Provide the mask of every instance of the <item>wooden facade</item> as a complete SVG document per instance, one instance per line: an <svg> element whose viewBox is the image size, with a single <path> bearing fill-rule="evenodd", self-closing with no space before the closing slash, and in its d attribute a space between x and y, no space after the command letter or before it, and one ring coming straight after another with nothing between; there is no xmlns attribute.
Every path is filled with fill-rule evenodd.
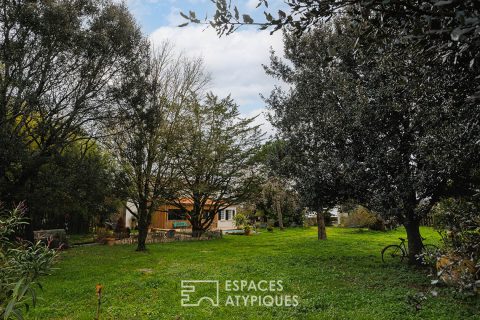
<svg viewBox="0 0 480 320"><path fill-rule="evenodd" d="M187 229L191 226L188 220L185 218L182 219L181 214L176 215L171 212L179 212L180 210L174 206L168 205L161 205L158 209L152 216L150 228L157 229L175 229L174 223L185 223L188 225ZM214 219L211 226L211 229L216 229L218 222L218 214L215 214ZM187 210L191 210L193 205L184 204Z"/></svg>
<svg viewBox="0 0 480 320"><path fill-rule="evenodd" d="M191 225L186 217L186 213L176 207L176 206L164 204L160 206L152 216L150 227L152 229L163 229L167 230L172 229L186 229L191 228ZM236 206L231 206L214 214L214 218L212 223L210 229L214 230L219 229L226 230L234 228L234 218L236 214ZM136 224L134 217L127 209L124 216L126 227L134 228ZM183 200L182 204L188 212L193 209L193 204L188 200ZM125 204L132 210L136 210L132 203ZM209 205L207 204L205 209L208 210Z"/></svg>

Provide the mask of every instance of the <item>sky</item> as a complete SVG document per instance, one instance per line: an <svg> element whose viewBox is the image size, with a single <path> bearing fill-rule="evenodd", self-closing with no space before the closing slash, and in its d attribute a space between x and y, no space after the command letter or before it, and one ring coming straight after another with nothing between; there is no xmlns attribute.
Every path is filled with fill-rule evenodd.
<svg viewBox="0 0 480 320"><path fill-rule="evenodd" d="M179 29L178 25L187 21L180 16L179 12L188 13L189 10L195 11L198 17L212 16L215 8L213 3L209 0L126 0L127 5L144 32L151 40L154 46L168 40L173 43L178 51L194 58L202 57L206 70L210 73L212 80L209 90L221 97L226 97L229 93L238 105L242 115L250 117L257 116L255 124L262 124L262 128L268 135L274 131L265 117L266 107L259 94L267 96L278 82L265 74L262 64L268 64L271 48L280 55L283 53L282 36L280 32L270 35L269 31L260 31L253 27L242 27L233 34L219 38L213 29L193 24ZM261 20L264 8L255 9L259 0L231 0L238 5L239 12L249 14L255 19ZM269 9L272 13L284 5L282 0L269 0Z"/></svg>

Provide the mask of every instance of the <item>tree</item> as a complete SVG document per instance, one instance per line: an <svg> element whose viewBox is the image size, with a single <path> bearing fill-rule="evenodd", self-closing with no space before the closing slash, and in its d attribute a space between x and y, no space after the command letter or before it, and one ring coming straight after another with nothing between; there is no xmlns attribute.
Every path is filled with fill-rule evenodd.
<svg viewBox="0 0 480 320"><path fill-rule="evenodd" d="M113 133L107 144L124 173L121 182L126 187L126 200L131 201L135 207L136 211L127 208L137 220L139 232L137 251L144 251L146 247L145 242L152 215L165 200L172 188L177 172L176 156L183 144L182 129L186 116L186 106L188 102L202 92L203 88L208 81L208 76L205 74L201 60L188 60L184 56L175 54L172 45L165 43L151 53L148 45L144 47L143 55L124 71L120 88L116 95L119 113L112 129Z"/></svg>
<svg viewBox="0 0 480 320"><path fill-rule="evenodd" d="M276 220L280 229L284 229L284 225L296 224L299 225L303 224L302 210L301 209L298 195L287 180L279 177L269 177L261 186L261 191L258 196L254 201L256 211L261 212L265 218L269 219Z"/></svg>
<svg viewBox="0 0 480 320"><path fill-rule="evenodd" d="M85 233L91 231L91 227L103 222L113 213L117 212L119 205L117 191L115 186L117 171L110 156L93 140L88 142L88 146L81 142L74 143L65 148L62 153L57 155L41 166L35 178L28 182L36 186L31 193L17 196L30 199L31 204L29 208L31 221L37 228L48 229L65 228L70 233Z"/></svg>
<svg viewBox="0 0 480 320"><path fill-rule="evenodd" d="M143 37L125 6L106 1L72 1L56 0L47 2L37 1L4 1L0 9L0 65L0 142L7 147L0 152L0 198L9 204L20 201L17 195L27 195L26 204L30 203L29 195L36 186L29 181L35 180L41 166L63 151L65 147L80 140L86 140L99 135L103 121L112 117L109 88L116 83L112 80L132 57ZM35 225L31 223L27 235L32 241Z"/></svg>
<svg viewBox="0 0 480 320"><path fill-rule="evenodd" d="M392 27L398 31L396 36L408 40L431 53L429 57L430 61L442 62L458 68L469 69L478 74L480 70L480 32L480 3L475 0L441 0L421 1L399 0L375 0L371 1L355 0L288 0L284 2L290 11L268 12L268 0L258 0L257 8L263 5L266 9L265 13L265 20L259 22L255 21L247 14L241 14L234 3L223 0L213 0L216 7L213 17L202 22L196 16L195 12L190 11L189 15L181 13L184 18L193 23L204 23L214 28L219 35L228 35L244 25L254 25L262 29L272 29L272 33L281 29L300 35L323 24L340 15L346 15L353 28L359 23L367 23L368 27L363 34L355 34L359 37L369 38L372 32L387 45L393 40L385 30ZM477 81L477 87L469 94L468 99L480 99L480 86ZM181 25L186 26L188 22Z"/></svg>
<svg viewBox="0 0 480 320"><path fill-rule="evenodd" d="M410 43L398 41L372 49L372 43L379 44L373 35L365 41L357 41L361 28L368 28L368 24L353 29L346 19L339 18L306 34L300 40L287 35L285 53L290 65L273 56L269 72L292 85L291 92L274 91L268 102L275 114L273 121L293 156L297 157L294 173L300 180L304 177L313 183L300 184L316 191L320 196L315 198L332 204L339 193L387 217L396 217L406 228L411 263L418 263L415 257L423 248L418 224L440 197L453 191L478 160L479 118L479 106L467 98L475 84L475 72L431 63L427 54ZM318 174L302 175L309 167ZM458 78L470 79L465 83L455 82ZM391 28L391 39L395 38L396 28Z"/></svg>
<svg viewBox="0 0 480 320"><path fill-rule="evenodd" d="M179 175L173 191L169 199L170 203L187 213L187 217L192 226L193 235L199 237L210 227L218 211L248 199L256 191L259 184L259 179L255 171L255 155L260 145L262 135L258 126L251 125L254 118L240 118L237 105L229 98L220 99L212 94L207 94L205 101L191 100L188 108L188 112L184 120L184 135L175 160ZM194 208L186 206L184 200L188 201Z"/></svg>

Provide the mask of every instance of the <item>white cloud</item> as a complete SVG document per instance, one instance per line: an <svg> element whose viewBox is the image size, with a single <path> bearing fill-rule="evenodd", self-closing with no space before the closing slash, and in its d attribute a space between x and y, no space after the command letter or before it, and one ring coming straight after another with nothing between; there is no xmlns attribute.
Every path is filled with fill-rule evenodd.
<svg viewBox="0 0 480 320"><path fill-rule="evenodd" d="M187 20L180 16L181 9L176 7L172 7L170 12L167 18L168 25L173 26L177 26L183 23L187 22Z"/></svg>
<svg viewBox="0 0 480 320"><path fill-rule="evenodd" d="M252 29L246 29L240 30L230 35L219 38L213 29L199 26L190 26L182 28L171 26L157 28L150 36L154 45L168 40L174 43L176 47L187 55L195 58L202 57L206 68L212 77L211 91L222 97L230 94L240 107L240 111L245 115L258 115L265 109L265 104L259 96L261 94L267 96L278 82L265 74L262 64L269 64L270 46L279 54L283 53L282 35L278 32L271 36L267 31L262 32ZM263 130L271 133L272 129L262 114L256 121L264 123Z"/></svg>
<svg viewBox="0 0 480 320"><path fill-rule="evenodd" d="M268 116L269 111L265 109L256 109L251 111L245 116L249 118L256 117L252 124L255 126L260 125L262 130L265 134L265 138L273 137L274 133L275 133L275 129L267 119L267 114Z"/></svg>
<svg viewBox="0 0 480 320"><path fill-rule="evenodd" d="M252 9L256 9L257 5L259 4L259 0L248 0L246 4L247 8Z"/></svg>

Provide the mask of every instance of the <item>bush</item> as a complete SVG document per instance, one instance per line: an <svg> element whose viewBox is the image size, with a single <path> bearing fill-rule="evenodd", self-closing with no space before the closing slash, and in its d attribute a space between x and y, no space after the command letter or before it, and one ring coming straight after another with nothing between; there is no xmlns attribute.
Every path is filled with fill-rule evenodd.
<svg viewBox="0 0 480 320"><path fill-rule="evenodd" d="M432 209L434 226L442 237L443 247L436 262L437 275L440 281L446 284L456 287L459 291L477 293L480 288L480 201L474 198L470 199L457 199L449 198L441 201Z"/></svg>
<svg viewBox="0 0 480 320"><path fill-rule="evenodd" d="M124 217L119 217L115 226L114 233L115 231L115 238L118 239L122 239L130 237L130 229L125 227L125 220L122 218Z"/></svg>
<svg viewBox="0 0 480 320"><path fill-rule="evenodd" d="M47 246L52 249L67 249L69 246L68 240L64 229L52 229L49 230L34 231L34 237L35 241L40 241Z"/></svg>
<svg viewBox="0 0 480 320"><path fill-rule="evenodd" d="M344 227L359 228L367 228L373 226L377 223L377 219L376 215L372 213L367 209L361 206L357 206L357 208L348 216L343 218L342 224Z"/></svg>
<svg viewBox="0 0 480 320"><path fill-rule="evenodd" d="M0 212L0 317L3 319L10 319L14 316L18 319L22 319L22 310L24 306L28 310L30 300L33 307L36 301L35 285L39 285L37 280L40 276L48 274L56 257L56 251L51 249L40 241L34 244L23 241L14 242L10 240L18 228L26 224L23 219L24 207L20 205L10 212Z"/></svg>
<svg viewBox="0 0 480 320"><path fill-rule="evenodd" d="M114 237L113 233L112 231L102 227L97 227L95 233L95 241L98 243L102 244L106 244L110 238Z"/></svg>
<svg viewBox="0 0 480 320"><path fill-rule="evenodd" d="M267 231L271 232L275 231L274 230L273 226L269 225L268 227L267 225Z"/></svg>
<svg viewBox="0 0 480 320"><path fill-rule="evenodd" d="M239 229L247 223L247 217L244 215L240 213L239 213L234 216L234 222L235 226Z"/></svg>
<svg viewBox="0 0 480 320"><path fill-rule="evenodd" d="M252 228L249 224L246 224L243 228L243 229L245 233L245 235L250 235Z"/></svg>

